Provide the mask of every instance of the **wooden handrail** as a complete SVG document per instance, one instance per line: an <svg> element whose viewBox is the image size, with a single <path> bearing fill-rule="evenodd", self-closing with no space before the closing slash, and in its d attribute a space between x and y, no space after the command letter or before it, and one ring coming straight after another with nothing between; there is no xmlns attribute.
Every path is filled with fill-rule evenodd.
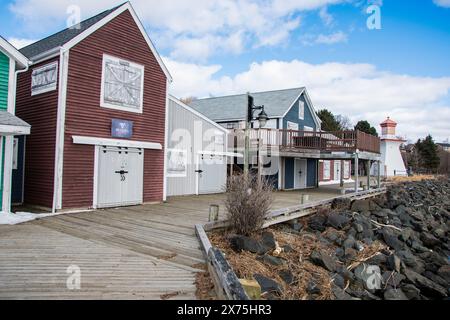
<svg viewBox="0 0 450 320"><path fill-rule="evenodd" d="M358 131L349 130L345 131L328 132L274 129L250 129L249 135L251 144L256 141L266 146L273 146L278 147L283 150L318 150L326 152L354 152L358 150L366 152L380 153L380 138ZM235 129L231 131L230 138L233 140L228 144L231 146L243 146L244 136L244 129Z"/></svg>

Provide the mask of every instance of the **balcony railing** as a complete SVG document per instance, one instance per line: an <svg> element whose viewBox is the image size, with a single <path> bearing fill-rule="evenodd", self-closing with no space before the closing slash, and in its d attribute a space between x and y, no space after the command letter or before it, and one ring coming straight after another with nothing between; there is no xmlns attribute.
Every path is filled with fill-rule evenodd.
<svg viewBox="0 0 450 320"><path fill-rule="evenodd" d="M249 135L251 146L259 144L269 147L278 147L281 151L306 152L309 150L317 150L323 152L354 152L357 150L374 153L380 153L380 138L358 131L349 131L327 132L286 130L272 129L250 129ZM241 129L231 130L229 146L240 147L244 147L244 130Z"/></svg>

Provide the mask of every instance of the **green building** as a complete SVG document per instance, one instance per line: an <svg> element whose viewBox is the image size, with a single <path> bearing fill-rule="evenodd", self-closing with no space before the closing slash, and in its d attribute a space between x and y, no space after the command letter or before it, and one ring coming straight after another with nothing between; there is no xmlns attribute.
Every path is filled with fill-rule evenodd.
<svg viewBox="0 0 450 320"><path fill-rule="evenodd" d="M14 115L15 111L16 85L17 73L27 70L29 65L28 59L9 43L0 36L0 169L0 204L2 213L10 212L11 208L11 189L15 155L17 154L17 146L15 143L15 137L30 134L30 125L25 122Z"/></svg>

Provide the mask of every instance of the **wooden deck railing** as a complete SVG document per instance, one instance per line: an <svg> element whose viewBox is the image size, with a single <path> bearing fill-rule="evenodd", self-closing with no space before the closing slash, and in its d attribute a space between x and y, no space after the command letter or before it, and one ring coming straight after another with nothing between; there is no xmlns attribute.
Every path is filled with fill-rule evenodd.
<svg viewBox="0 0 450 320"><path fill-rule="evenodd" d="M353 152L357 150L375 153L380 153L380 138L358 131L319 132L311 131L280 130L276 129L251 129L249 133L250 141L252 146L259 143L265 146L274 146L278 147L283 151L291 151L298 152L310 150L317 150L325 152ZM241 129L231 130L229 146L244 147L244 130Z"/></svg>

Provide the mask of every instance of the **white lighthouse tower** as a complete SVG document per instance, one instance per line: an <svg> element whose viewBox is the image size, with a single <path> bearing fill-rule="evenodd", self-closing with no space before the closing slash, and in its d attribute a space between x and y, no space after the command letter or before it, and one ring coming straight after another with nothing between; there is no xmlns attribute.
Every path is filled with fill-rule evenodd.
<svg viewBox="0 0 450 320"><path fill-rule="evenodd" d="M403 176L408 175L401 155L400 148L401 144L406 141L396 136L396 129L397 123L388 117L385 121L380 124L382 129L381 144L381 170L380 175L389 177L396 176Z"/></svg>

